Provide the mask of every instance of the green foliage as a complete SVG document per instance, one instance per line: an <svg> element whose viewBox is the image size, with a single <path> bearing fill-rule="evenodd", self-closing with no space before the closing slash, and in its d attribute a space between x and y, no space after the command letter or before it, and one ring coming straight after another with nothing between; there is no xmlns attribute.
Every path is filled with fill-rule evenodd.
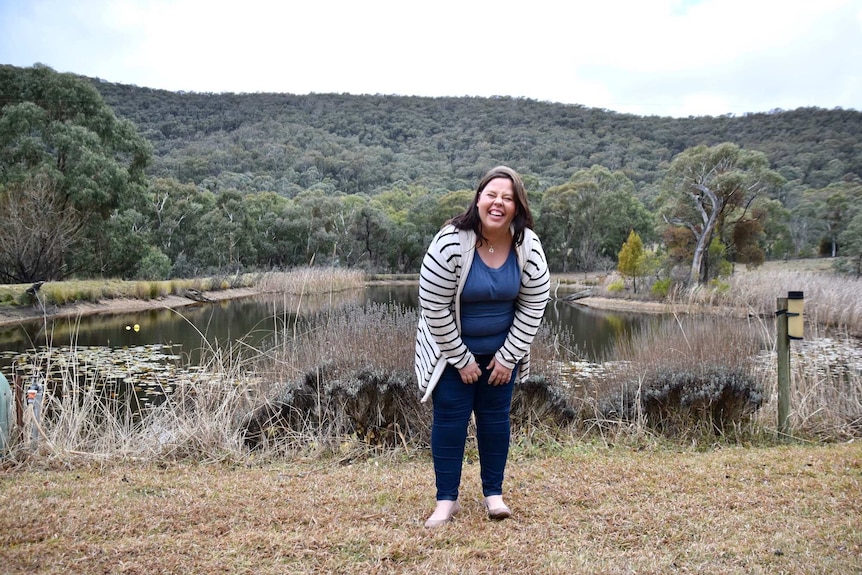
<svg viewBox="0 0 862 575"><path fill-rule="evenodd" d="M837 182L823 188L805 190L799 203L794 210L795 219L798 223L796 242L799 247L807 244L820 246L820 255L835 257L840 255L841 235L850 225L862 208L862 182L857 178L852 180Z"/></svg>
<svg viewBox="0 0 862 575"><path fill-rule="evenodd" d="M421 185L432 191L470 189L489 166L505 162L524 174L532 191L566 183L575 171L595 164L624 173L636 184L639 199L651 208L653 199L646 187L660 182L668 160L684 150L701 144L712 145L727 141L765 153L772 164L805 186L822 187L849 173L862 174L862 160L856 147L862 128L862 113L852 110L825 110L812 108L737 116L683 118L639 117L599 109L514 98L435 98L391 96L178 93L92 80L96 87L118 115L132 120L157 149L151 173L201 185L212 191L234 188L242 192L272 191L289 198L319 182L330 181L339 192L372 194L397 185ZM624 237L611 248L617 250ZM239 183L236 176L247 174Z"/></svg>
<svg viewBox="0 0 862 575"><path fill-rule="evenodd" d="M733 265L727 259L728 251L726 246L722 243L718 237L715 237L710 244L707 259L707 272L704 274L710 279L725 277L729 276L733 271Z"/></svg>
<svg viewBox="0 0 862 575"><path fill-rule="evenodd" d="M617 252L631 230L639 230L649 238L655 236L651 215L636 197L634 184L622 171L613 172L602 166L595 165L587 170L577 170L565 184L549 188L544 194L538 210L537 227L546 247L546 254L552 269L564 271L601 269L604 262L616 260Z"/></svg>
<svg viewBox="0 0 862 575"><path fill-rule="evenodd" d="M711 276L708 250L715 239L752 260L762 259L753 247L763 224L762 220L768 212L759 212L760 221L749 211L754 200L763 195L775 194L784 183L781 175L770 168L768 159L764 153L743 149L734 143L725 142L711 147L700 145L678 154L672 162L665 178L661 212L668 226L687 230L693 237L689 281L693 283L707 281Z"/></svg>
<svg viewBox="0 0 862 575"><path fill-rule="evenodd" d="M615 293L622 292L625 288L625 283L621 280L616 280L607 285L607 291L611 293Z"/></svg>
<svg viewBox="0 0 862 575"><path fill-rule="evenodd" d="M862 276L862 210L855 215L846 228L841 234L839 238L848 261L848 265L849 271L857 277Z"/></svg>
<svg viewBox="0 0 862 575"><path fill-rule="evenodd" d="M141 259L137 269L137 278L145 280L166 280L169 278L172 266L170 258L154 246L148 246L144 256Z"/></svg>
<svg viewBox="0 0 862 575"><path fill-rule="evenodd" d="M0 279L25 282L40 279L57 279L76 272L95 274L114 271L103 269L98 250L103 244L101 234L103 224L115 211L137 208L143 198L146 183L144 171L153 154L150 144L139 135L130 121L117 118L90 81L70 74L60 74L42 65L23 69L5 65L0 67L0 183L4 196L0 201L0 213L7 222L23 216L25 225L48 204L50 217L41 220L42 230L30 237L39 238L42 245L33 250L32 245L3 241L0 250ZM74 252L78 256L71 263L66 257ZM47 251L50 257L41 257Z"/></svg>
<svg viewBox="0 0 862 575"><path fill-rule="evenodd" d="M24 278L98 275L127 278L164 273L164 259L143 262L157 250L171 261L170 276L180 277L319 264L357 267L375 272L416 273L429 240L443 223L469 205L476 182L489 166L505 163L521 172L550 267L558 271L609 270L632 229L652 251L662 239L669 262L698 270L706 280L725 270L725 261L757 265L766 259L813 252L822 244L827 252L841 254L841 235L855 215L862 162L858 149L862 112L809 109L735 117L678 119L621 115L597 109L510 98L425 98L384 96L173 93L85 79L38 66L30 68L1 67L0 94L5 103L0 120L0 213L5 225L0 236L0 281ZM710 185L723 203L711 232L698 228L702 219L689 188L696 166L711 165L697 182ZM705 252L714 237L728 250L717 263ZM646 260L640 278L655 272L658 267ZM18 242L22 238L49 238L41 242Z"/></svg>
<svg viewBox="0 0 862 575"><path fill-rule="evenodd" d="M724 295L728 293L730 289L730 285L729 283L716 278L709 281L709 288L717 295Z"/></svg>
<svg viewBox="0 0 862 575"><path fill-rule="evenodd" d="M618 270L622 276L632 278L634 287L634 292L637 293L637 278L643 274L643 266L645 258L642 242L638 234L633 229L618 254Z"/></svg>
<svg viewBox="0 0 862 575"><path fill-rule="evenodd" d="M670 293L670 289L672 285L672 280L669 278L665 278L654 281L650 289L652 295L656 297L661 299L665 299L668 295Z"/></svg>

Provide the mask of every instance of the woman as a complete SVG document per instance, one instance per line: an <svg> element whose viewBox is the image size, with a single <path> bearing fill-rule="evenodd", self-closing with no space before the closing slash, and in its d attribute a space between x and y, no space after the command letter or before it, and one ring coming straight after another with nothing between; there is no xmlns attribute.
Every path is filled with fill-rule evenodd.
<svg viewBox="0 0 862 575"><path fill-rule="evenodd" d="M502 498L502 485L509 445L511 400L515 381L527 377L530 368L529 348L541 322L549 292L549 274L540 241L532 229L533 223L522 180L516 171L502 165L491 170L481 179L470 207L448 223L436 234L423 260L420 278L419 298L421 312L417 335L415 365L423 402L433 397L433 419L431 443L437 487L436 508L424 525L430 528L448 523L459 510L458 495L468 424L472 412L475 416L484 505L491 519L504 519L512 515Z"/></svg>

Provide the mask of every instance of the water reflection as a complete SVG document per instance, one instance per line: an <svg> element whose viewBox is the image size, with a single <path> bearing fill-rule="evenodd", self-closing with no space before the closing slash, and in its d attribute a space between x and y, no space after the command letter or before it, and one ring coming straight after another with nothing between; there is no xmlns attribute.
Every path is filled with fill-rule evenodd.
<svg viewBox="0 0 862 575"><path fill-rule="evenodd" d="M632 333L649 322L658 321L656 317L638 314L599 310L572 304L560 299L549 301L544 318L545 325L554 333L565 333L567 340L579 353L584 359L597 360L602 358L618 339L631 337ZM418 304L418 288L414 285L369 287L366 291L366 300L384 303L389 302L415 308ZM562 287L557 295L561 298L569 293Z"/></svg>
<svg viewBox="0 0 862 575"><path fill-rule="evenodd" d="M96 315L27 323L0 328L0 367L7 363L12 354L43 346L103 346L118 348L142 345L165 344L177 346L189 363L197 363L201 350L211 347L225 348L238 345L259 349L271 344L276 333L295 324L299 312L308 313L324 309L341 307L349 303L391 303L415 309L417 303L417 285L373 285L362 290L315 296L289 296L272 294L209 304L202 304L173 310L164 308L132 313ZM599 359L619 337L628 337L639 326L651 319L634 314L598 311L556 300L549 303L545 318L546 325L555 333L567 332L568 341L587 359Z"/></svg>

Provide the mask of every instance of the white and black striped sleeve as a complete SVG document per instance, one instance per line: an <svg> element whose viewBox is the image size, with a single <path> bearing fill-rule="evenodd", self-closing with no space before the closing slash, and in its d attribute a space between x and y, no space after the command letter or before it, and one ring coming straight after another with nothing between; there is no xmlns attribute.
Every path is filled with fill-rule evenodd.
<svg viewBox="0 0 862 575"><path fill-rule="evenodd" d="M545 256L538 239L533 239L531 249L521 275L521 283L520 290L516 305L514 320L504 344L495 356L502 364L511 369L528 354L530 346L540 326L549 297L550 287L550 276Z"/></svg>
<svg viewBox="0 0 862 575"><path fill-rule="evenodd" d="M439 349L450 364L460 370L475 359L463 342L457 329L454 310L458 276L460 272L461 258L458 232L452 228L446 228L438 233L425 255L420 272L419 293L419 302L430 334Z"/></svg>

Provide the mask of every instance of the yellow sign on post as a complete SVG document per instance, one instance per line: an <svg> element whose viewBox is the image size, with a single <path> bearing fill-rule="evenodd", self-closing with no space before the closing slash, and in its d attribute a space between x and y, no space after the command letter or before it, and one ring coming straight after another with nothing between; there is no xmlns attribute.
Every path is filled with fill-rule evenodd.
<svg viewBox="0 0 862 575"><path fill-rule="evenodd" d="M803 314L804 304L803 291L789 291L787 299L788 335L789 339L803 339L804 327Z"/></svg>

